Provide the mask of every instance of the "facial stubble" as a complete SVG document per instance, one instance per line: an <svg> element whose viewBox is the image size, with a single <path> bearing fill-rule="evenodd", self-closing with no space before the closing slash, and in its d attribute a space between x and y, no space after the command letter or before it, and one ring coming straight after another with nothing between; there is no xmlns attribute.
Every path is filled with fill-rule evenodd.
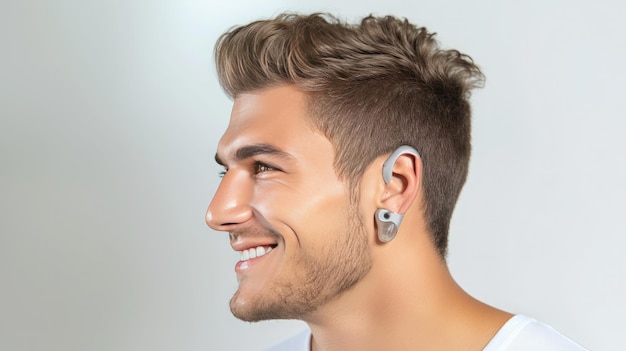
<svg viewBox="0 0 626 351"><path fill-rule="evenodd" d="M232 298L230 304L231 311L235 317L248 322L275 319L296 319L305 320L321 306L338 297L351 288L365 276L372 266L372 261L366 231L357 205L352 204L349 209L349 215L346 228L335 233L324 233L319 235L330 235L324 250L306 251L302 249L292 263L294 273L289 276L281 276L271 285L271 289L266 287L263 291L257 291L254 302L243 305L237 303L237 293Z"/></svg>

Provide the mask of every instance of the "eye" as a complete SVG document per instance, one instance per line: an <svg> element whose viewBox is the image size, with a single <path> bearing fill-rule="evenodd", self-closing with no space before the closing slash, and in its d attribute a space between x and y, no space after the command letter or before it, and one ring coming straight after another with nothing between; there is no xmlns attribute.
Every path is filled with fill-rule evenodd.
<svg viewBox="0 0 626 351"><path fill-rule="evenodd" d="M261 162L255 162L254 167L254 174L258 174L267 172L279 170L277 168L266 164Z"/></svg>

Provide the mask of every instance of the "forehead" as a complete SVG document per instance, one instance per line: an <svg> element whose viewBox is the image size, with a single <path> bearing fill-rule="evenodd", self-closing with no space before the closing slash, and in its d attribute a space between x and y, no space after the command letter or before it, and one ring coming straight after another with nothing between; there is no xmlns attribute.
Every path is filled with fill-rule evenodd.
<svg viewBox="0 0 626 351"><path fill-rule="evenodd" d="M312 145L330 144L329 140L310 122L308 115L306 95L295 88L290 86L281 86L250 93L240 94L235 98L228 128L220 140L218 147L218 156L227 157L246 145L261 144L268 144L280 149L289 150L293 152L311 151ZM317 151L321 152L329 148L323 148Z"/></svg>

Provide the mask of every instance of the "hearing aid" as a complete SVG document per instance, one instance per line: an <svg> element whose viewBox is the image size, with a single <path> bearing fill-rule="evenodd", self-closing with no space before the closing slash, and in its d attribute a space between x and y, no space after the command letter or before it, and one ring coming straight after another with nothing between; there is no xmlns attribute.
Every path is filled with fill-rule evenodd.
<svg viewBox="0 0 626 351"><path fill-rule="evenodd" d="M387 159L384 163L382 172L384 181L387 185L391 181L392 175L393 167L395 163L400 156L404 154L411 154L419 158L420 156L417 150L410 146L404 145L397 148Z"/></svg>
<svg viewBox="0 0 626 351"><path fill-rule="evenodd" d="M399 214L386 209L378 208L375 213L375 219L378 230L378 239L384 243L391 241L397 234L404 215ZM383 179L387 185L391 182L393 167L399 157L404 154L411 154L420 157L418 152L411 146L404 145L397 148L387 159L383 164L383 169L382 171Z"/></svg>

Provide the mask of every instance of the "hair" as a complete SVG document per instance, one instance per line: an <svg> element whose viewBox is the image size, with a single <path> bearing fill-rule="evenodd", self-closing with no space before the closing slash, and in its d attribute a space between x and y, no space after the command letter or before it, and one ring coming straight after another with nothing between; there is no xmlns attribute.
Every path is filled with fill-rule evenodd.
<svg viewBox="0 0 626 351"><path fill-rule="evenodd" d="M257 21L231 29L217 40L215 56L220 83L229 96L235 98L238 94L281 85L293 85L307 94L311 121L333 144L336 150L335 167L337 174L356 189L364 171L376 157L390 153L401 145L410 145L419 151L423 165L422 184L424 191L424 215L434 244L442 257L446 255L450 218L467 175L470 155L471 114L469 100L471 89L482 85L484 77L470 57L455 50L443 50L428 29L391 16L381 17L367 16L358 24L348 24L328 14L299 15L295 14L282 14L273 19Z"/></svg>

